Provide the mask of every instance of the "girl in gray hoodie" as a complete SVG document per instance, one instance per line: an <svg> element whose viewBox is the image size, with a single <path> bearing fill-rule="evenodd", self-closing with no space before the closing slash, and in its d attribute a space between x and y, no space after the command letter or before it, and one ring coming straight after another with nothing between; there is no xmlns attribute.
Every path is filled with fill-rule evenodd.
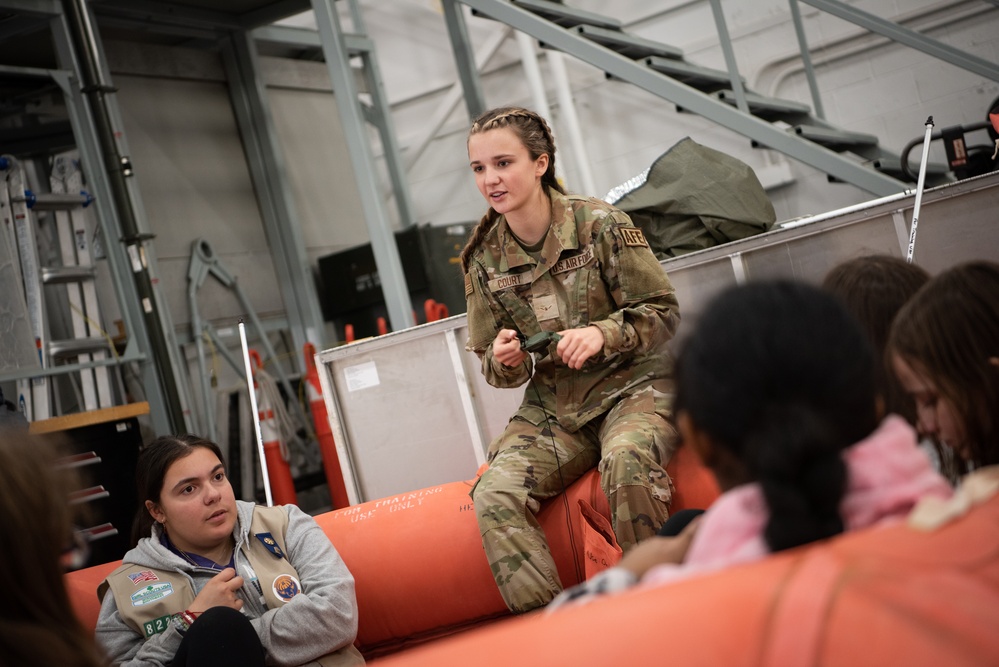
<svg viewBox="0 0 999 667"><path fill-rule="evenodd" d="M141 507L134 534L142 537L100 588L103 602L96 630L97 639L116 666L251 665L321 665L364 664L353 644L357 629L357 610L353 578L322 529L296 506L262 507L235 499L218 446L210 441L189 435L158 438L142 451L136 470Z"/></svg>

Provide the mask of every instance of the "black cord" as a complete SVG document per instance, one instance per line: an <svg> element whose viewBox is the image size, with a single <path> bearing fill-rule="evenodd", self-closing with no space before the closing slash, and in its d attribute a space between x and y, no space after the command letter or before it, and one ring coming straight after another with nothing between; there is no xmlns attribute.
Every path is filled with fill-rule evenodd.
<svg viewBox="0 0 999 667"><path fill-rule="evenodd" d="M559 478L561 486L561 495L565 510L565 517L568 530L571 551L578 582L583 582L584 578L579 561L575 541L570 509L566 493L566 486L563 475L549 415L545 408L541 394L534 380L533 374L525 359L523 363L525 368L529 375L529 381L536 394L544 416L551 440Z"/></svg>

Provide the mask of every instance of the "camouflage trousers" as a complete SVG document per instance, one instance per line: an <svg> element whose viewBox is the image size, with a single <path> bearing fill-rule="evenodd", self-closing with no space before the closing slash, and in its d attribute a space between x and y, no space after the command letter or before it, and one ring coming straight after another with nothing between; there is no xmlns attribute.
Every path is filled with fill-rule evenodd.
<svg viewBox="0 0 999 667"><path fill-rule="evenodd" d="M471 491L486 555L503 598L512 612L525 612L546 604L563 589L545 536L535 516L541 501L555 496L590 469L599 464L601 484L609 502L615 534L625 552L642 540L655 534L667 517L673 486L664 468L679 441L668 419L673 397L654 391L651 386L618 402L608 413L570 434L553 419L535 424L517 415L489 448L489 467Z"/></svg>

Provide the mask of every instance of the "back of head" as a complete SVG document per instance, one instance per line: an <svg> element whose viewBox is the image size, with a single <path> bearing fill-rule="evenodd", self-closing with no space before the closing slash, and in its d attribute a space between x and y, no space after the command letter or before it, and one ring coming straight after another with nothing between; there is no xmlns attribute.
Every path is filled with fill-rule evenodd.
<svg viewBox="0 0 999 667"><path fill-rule="evenodd" d="M874 355L866 336L833 296L805 284L779 281L751 284L730 289L712 301L699 321L696 332L688 338L678 358L676 412L685 411L695 426L742 466L746 478L760 483L771 515L764 536L773 552L837 534L844 529L838 508L846 487L846 470L840 452L869 435L878 425Z"/></svg>
<svg viewBox="0 0 999 667"><path fill-rule="evenodd" d="M131 541L134 546L141 538L149 536L153 520L145 506L146 500L158 504L166 475L171 465L176 461L189 455L197 448L209 449L224 463L224 458L218 445L210 440L193 434L160 436L143 448L139 455L136 466L136 480L137 498L139 506L133 523Z"/></svg>
<svg viewBox="0 0 999 667"><path fill-rule="evenodd" d="M58 449L50 443L31 436L20 429L0 428L0 532L8 542L0 552L0 573L7 596L0 608L0 651L4 664L89 666L100 664L95 646L74 615L63 581L62 557L72 542L70 496L70 471L56 467Z"/></svg>
<svg viewBox="0 0 999 667"><path fill-rule="evenodd" d="M508 128L515 133L527 150L532 160L536 160L543 154L547 154L549 159L548 166L541 179L542 186L554 189L562 194L566 193L556 176L555 158L556 148L552 130L544 118L535 112L521 107L500 107L484 112L474 120L469 132L469 137L480 133L503 128ZM482 239L497 216L494 210L490 208L474 230L460 257L463 270L467 271L469 258Z"/></svg>
<svg viewBox="0 0 999 667"><path fill-rule="evenodd" d="M925 285L898 314L889 337L889 353L899 355L915 370L928 378L955 409L964 431L966 449L970 452L968 463L975 467L999 463L999 345L999 263L981 261L963 264L942 272Z"/></svg>
<svg viewBox="0 0 999 667"><path fill-rule="evenodd" d="M931 278L925 270L900 258L883 255L871 255L848 260L831 269L821 286L837 297L866 332L883 362L878 368L878 380L888 413L902 414L910 423L915 424L915 410L891 369L890 360L885 353L892 322L901 308Z"/></svg>

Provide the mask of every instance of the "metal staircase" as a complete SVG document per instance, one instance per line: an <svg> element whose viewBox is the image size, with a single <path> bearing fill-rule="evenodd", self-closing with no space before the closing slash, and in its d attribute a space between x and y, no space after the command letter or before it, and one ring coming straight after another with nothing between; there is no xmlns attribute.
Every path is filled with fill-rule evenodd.
<svg viewBox="0 0 999 667"><path fill-rule="evenodd" d="M544 47L560 50L605 71L608 77L630 83L675 104L679 110L695 113L750 139L754 147L772 148L827 174L831 180L849 183L881 197L909 189L900 165L900 155L881 146L876 136L844 130L826 122L803 103L763 96L748 89L736 68L718 0L711 0L726 54L728 71L704 67L686 60L681 50L625 32L620 21L546 0L449 0L470 6L473 15L495 19L538 39ZM444 12L453 43L467 38L459 11ZM927 185L935 185L954 180L945 166L932 164L927 169ZM461 55L468 47L454 44L463 82L471 76ZM481 99L469 103L470 109L476 104L484 109Z"/></svg>

